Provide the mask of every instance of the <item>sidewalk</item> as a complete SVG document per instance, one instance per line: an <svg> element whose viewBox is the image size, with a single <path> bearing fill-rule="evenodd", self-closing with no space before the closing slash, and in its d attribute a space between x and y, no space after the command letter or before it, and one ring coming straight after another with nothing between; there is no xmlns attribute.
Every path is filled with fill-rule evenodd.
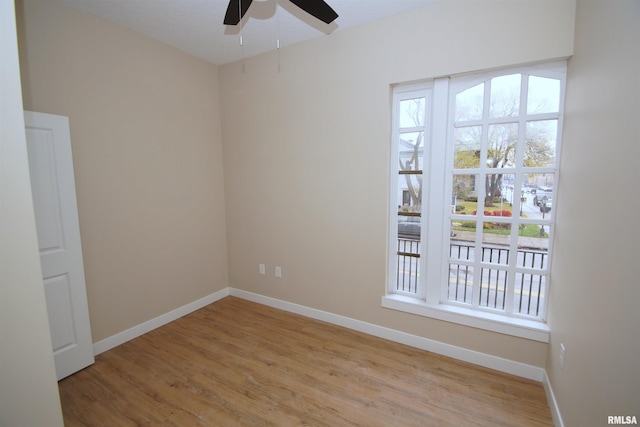
<svg viewBox="0 0 640 427"><path fill-rule="evenodd" d="M548 249L548 238L518 236L518 248L525 249L547 251ZM512 236L499 234L483 233L483 242L494 245L503 246L509 246L511 237ZM454 230L455 236L450 239L453 241L460 241L475 242L475 232L467 231L462 231Z"/></svg>

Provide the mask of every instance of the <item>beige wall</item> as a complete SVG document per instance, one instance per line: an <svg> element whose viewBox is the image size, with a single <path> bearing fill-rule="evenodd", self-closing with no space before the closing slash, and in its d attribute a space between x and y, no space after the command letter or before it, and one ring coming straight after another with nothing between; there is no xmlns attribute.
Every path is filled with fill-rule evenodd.
<svg viewBox="0 0 640 427"><path fill-rule="evenodd" d="M548 345L385 309L380 306L386 279L390 124L390 84L400 82L570 56L573 50L574 1L464 2L437 2L421 10L281 49L279 69L275 52L244 60L220 68L225 177L230 285L239 288L470 349L544 368ZM258 275L259 262L268 265L267 277ZM273 267L282 266L282 279L274 278Z"/></svg>
<svg viewBox="0 0 640 427"><path fill-rule="evenodd" d="M13 2L0 1L0 99L0 341L0 426L63 426L52 352L39 257L29 173L24 126Z"/></svg>
<svg viewBox="0 0 640 427"><path fill-rule="evenodd" d="M638 217L640 210L640 3L636 0L578 0L576 15L575 54L569 61L563 150L557 207L556 250L553 262L549 324L552 330L547 370L567 426L606 426L608 415L634 415L640 419L640 310L640 279L638 267L640 260ZM559 367L560 343L564 343L566 350L564 368Z"/></svg>
<svg viewBox="0 0 640 427"><path fill-rule="evenodd" d="M225 219L217 67L99 18L70 8L51 0L25 0L17 2L20 49L25 109L67 116L70 122L80 221L91 322L94 343L219 290L227 286Z"/></svg>

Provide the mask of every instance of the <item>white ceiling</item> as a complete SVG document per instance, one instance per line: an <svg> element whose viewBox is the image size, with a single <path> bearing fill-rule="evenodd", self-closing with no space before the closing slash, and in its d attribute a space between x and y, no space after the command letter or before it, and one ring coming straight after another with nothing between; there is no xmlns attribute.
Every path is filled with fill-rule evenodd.
<svg viewBox="0 0 640 427"><path fill-rule="evenodd" d="M287 0L254 0L240 26L226 26L222 23L229 0L61 0L66 4L115 22L125 27L172 46L217 65L224 64L276 49L277 39L282 47L316 37L326 36L336 31L380 19L384 17L417 9L439 0L325 0L340 16L331 24L326 24L309 15ZM243 42L240 46L240 30Z"/></svg>

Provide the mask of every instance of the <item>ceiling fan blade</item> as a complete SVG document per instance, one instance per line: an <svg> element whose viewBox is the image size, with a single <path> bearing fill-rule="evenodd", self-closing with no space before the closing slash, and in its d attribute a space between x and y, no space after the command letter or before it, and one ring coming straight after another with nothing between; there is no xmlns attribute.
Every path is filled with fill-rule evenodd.
<svg viewBox="0 0 640 427"><path fill-rule="evenodd" d="M247 11L253 0L230 0L224 19L223 23L226 25L238 25L244 15Z"/></svg>
<svg viewBox="0 0 640 427"><path fill-rule="evenodd" d="M289 0L294 4L315 17L328 24L334 21L338 16L338 15L325 1L321 0Z"/></svg>

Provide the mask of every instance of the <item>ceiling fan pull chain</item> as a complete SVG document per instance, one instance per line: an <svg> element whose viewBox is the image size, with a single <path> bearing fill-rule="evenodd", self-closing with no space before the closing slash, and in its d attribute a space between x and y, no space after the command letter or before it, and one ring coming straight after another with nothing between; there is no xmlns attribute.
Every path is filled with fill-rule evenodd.
<svg viewBox="0 0 640 427"><path fill-rule="evenodd" d="M242 71L244 74L245 70L245 55L244 51L243 34L243 27L241 23L242 17L242 0L238 0L239 8L239 13L240 21L237 23L242 26L240 26L239 38L241 50L242 64Z"/></svg>
<svg viewBox="0 0 640 427"><path fill-rule="evenodd" d="M277 60L277 70L279 73L281 69L280 56L280 21L279 4L279 0L276 0L276 27L277 25L276 32L277 30L276 38Z"/></svg>
<svg viewBox="0 0 640 427"><path fill-rule="evenodd" d="M241 23L242 15L242 0L238 0L238 6L239 4L238 10L239 8L238 14L239 12L240 21L237 23L239 24ZM243 46L243 38L242 34L243 28L241 24L239 34L240 42L240 46Z"/></svg>
<svg viewBox="0 0 640 427"><path fill-rule="evenodd" d="M276 33L277 31L276 38L276 45L277 49L280 49L280 19L279 6L279 2L280 1L276 0L276 8L275 12L276 16Z"/></svg>

